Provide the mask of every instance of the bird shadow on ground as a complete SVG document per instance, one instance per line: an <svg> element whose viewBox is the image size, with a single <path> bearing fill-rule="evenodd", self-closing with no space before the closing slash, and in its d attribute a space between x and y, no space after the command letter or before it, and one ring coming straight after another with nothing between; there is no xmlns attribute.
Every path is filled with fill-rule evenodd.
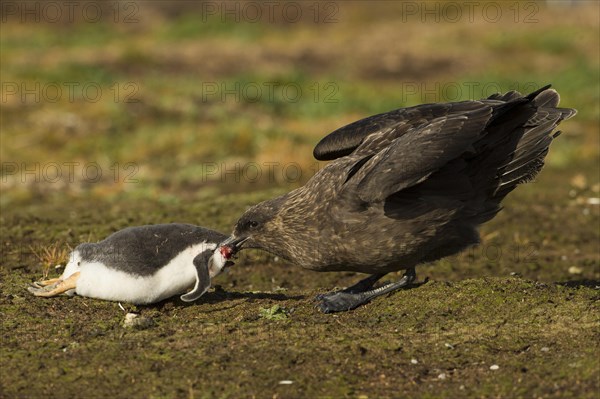
<svg viewBox="0 0 600 399"><path fill-rule="evenodd" d="M242 299L251 300L263 300L265 299L277 301L298 300L302 300L307 297L303 295L286 295L282 293L256 292L234 292L226 291L217 286L216 287L216 291L205 293L199 300L192 302L185 302L176 297L172 298L153 304L147 306L147 307L162 310L166 308L177 307L186 308L184 307L196 306L204 304L211 304L225 303L232 300Z"/></svg>
<svg viewBox="0 0 600 399"><path fill-rule="evenodd" d="M306 297L303 295L294 295L290 296L280 292L273 293L269 292L231 292L225 291L219 288L216 291L208 293L205 295L209 301L218 302L224 299L266 299L282 301L287 300L301 300Z"/></svg>
<svg viewBox="0 0 600 399"><path fill-rule="evenodd" d="M600 280L582 279L578 280L576 280L560 282L557 282L554 284L570 288L579 288L583 287L590 288L596 288L596 289L600 288Z"/></svg>

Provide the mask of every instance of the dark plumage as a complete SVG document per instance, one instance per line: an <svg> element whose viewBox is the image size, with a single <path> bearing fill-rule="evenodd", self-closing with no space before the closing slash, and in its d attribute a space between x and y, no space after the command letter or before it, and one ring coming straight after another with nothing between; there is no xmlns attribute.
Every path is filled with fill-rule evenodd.
<svg viewBox="0 0 600 399"><path fill-rule="evenodd" d="M107 267L138 276L149 276L155 274L157 270L164 266L185 249L195 244L206 242L215 245L224 240L226 236L216 231L195 225L178 223L128 227L118 231L97 243L84 243L77 246L76 250L80 253L82 262L100 262Z"/></svg>
<svg viewBox="0 0 600 399"><path fill-rule="evenodd" d="M320 160L333 160L304 186L280 197L255 205L240 218L229 241L233 245L243 238L248 238L239 248L262 248L309 269L320 271L354 271L375 275L355 287L323 297L321 307L325 311L339 311L354 307L388 290L384 289L365 291L385 273L408 269L405 285L414 279L414 266L456 253L480 240L476 227L496 216L503 198L519 184L531 180L542 168L550 143L558 134L552 132L561 121L575 115L574 109L558 108L559 94L548 86L526 96L514 91L502 95L497 94L483 100L423 105L400 109L362 119L337 130L322 139L314 149L314 156Z"/></svg>

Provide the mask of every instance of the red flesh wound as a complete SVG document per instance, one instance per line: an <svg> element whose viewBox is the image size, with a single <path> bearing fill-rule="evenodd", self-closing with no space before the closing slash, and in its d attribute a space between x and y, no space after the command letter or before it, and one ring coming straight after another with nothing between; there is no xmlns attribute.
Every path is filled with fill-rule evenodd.
<svg viewBox="0 0 600 399"><path fill-rule="evenodd" d="M226 259L230 259L232 255L232 250L230 247L226 246L221 246L220 248L220 252L222 256Z"/></svg>

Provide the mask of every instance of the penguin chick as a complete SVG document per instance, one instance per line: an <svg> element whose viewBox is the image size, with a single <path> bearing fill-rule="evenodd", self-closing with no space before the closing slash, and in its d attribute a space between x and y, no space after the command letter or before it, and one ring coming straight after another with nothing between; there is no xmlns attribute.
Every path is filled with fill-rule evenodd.
<svg viewBox="0 0 600 399"><path fill-rule="evenodd" d="M192 286L192 291L182 296L182 300L191 301L199 298L210 286L210 280L232 263L214 248L227 237L216 231L188 224L173 223L130 227L116 232L98 243L82 243L74 249L61 277L36 283L27 289L36 296L51 297L64 293L106 300L127 302L135 304L146 304L155 303L178 294L183 294Z"/></svg>

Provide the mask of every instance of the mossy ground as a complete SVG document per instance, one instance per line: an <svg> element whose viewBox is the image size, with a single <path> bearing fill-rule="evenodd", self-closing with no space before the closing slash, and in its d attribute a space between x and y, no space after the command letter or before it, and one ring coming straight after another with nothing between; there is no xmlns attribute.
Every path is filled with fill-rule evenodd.
<svg viewBox="0 0 600 399"><path fill-rule="evenodd" d="M2 315L2 388L5 397L72 397L81 394L90 397L333 397L549 397L596 398L599 386L600 298L597 247L598 211L585 215L580 206L559 200L560 217L539 214L531 209L552 209L552 190L545 178L535 190L523 190L507 203L505 211L483 229L483 235L494 237L467 253L419 268L420 280L428 282L375 301L350 313L323 315L313 307L315 294L353 282L360 276L349 273L319 274L303 270L260 252L243 253L236 266L214 281L218 286L194 304L185 304L176 298L151 306L122 305L80 297L32 298L25 289L28 283L40 277L40 267L26 247L30 244L43 245L61 241L73 245L92 236L97 239L126 225L147 223L147 211L153 210L154 222L187 220L226 231L232 217L250 204L275 192L232 196L213 202L193 203L175 207L156 204L107 204L106 213L90 209L83 203L45 205L43 215L31 209L2 217L3 267L0 271L0 304ZM122 326L126 313L132 311L155 323L143 331ZM287 316L279 320L264 316L274 304L286 310ZM583 273L575 276L567 270L574 265ZM292 385L280 385L283 380L292 380Z"/></svg>
<svg viewBox="0 0 600 399"><path fill-rule="evenodd" d="M138 397L155 398L340 398L422 397L441 398L597 398L600 393L600 296L599 125L598 3L589 1L573 8L522 7L517 19L508 1L501 21L492 24L476 14L475 21L431 22L418 15L404 18L402 2L339 2L336 24L292 23L280 20L252 24L204 18L192 2L168 4L141 2L136 24L76 21L72 24L20 23L17 15L1 25L2 81L30 86L69 82L98 83L105 94L96 103L84 98L35 101L3 92L1 125L2 130L0 308L0 398ZM579 110L577 117L560 127L566 132L553 143L545 168L536 181L518 188L504 201L505 210L481 228L482 244L461 254L417 268L420 284L344 314L324 315L313 308L315 294L351 284L361 277L352 273L313 273L256 250L242 253L236 265L213 282L218 285L196 303L186 304L176 298L151 306L133 306L78 297L34 298L25 290L29 283L42 277L43 268L34 253L44 248L71 246L100 239L125 226L170 222L198 223L227 233L247 206L297 187L320 166L311 159L311 147L327 132L366 115L417 103L474 97L492 93L463 91L457 98L447 98L449 87L467 88L471 82L491 83L502 90L552 82L562 95L562 104ZM203 97L202 84L273 83L299 85L306 93L296 102L283 98ZM213 173L212 167L243 165L276 163L276 175L254 180L234 174ZM78 163L74 178L55 181L47 164ZM128 311L153 321L141 330L122 325ZM81 174L81 167L95 162L105 174L97 181ZM304 173L300 179L282 175L282 166L293 164ZM136 88L136 103L124 101L131 88ZM333 83L335 102L325 102ZM36 169L37 175L19 173L21 168ZM315 11L306 2L305 16ZM536 23L522 23L530 15ZM123 90L115 100L115 86Z"/></svg>

